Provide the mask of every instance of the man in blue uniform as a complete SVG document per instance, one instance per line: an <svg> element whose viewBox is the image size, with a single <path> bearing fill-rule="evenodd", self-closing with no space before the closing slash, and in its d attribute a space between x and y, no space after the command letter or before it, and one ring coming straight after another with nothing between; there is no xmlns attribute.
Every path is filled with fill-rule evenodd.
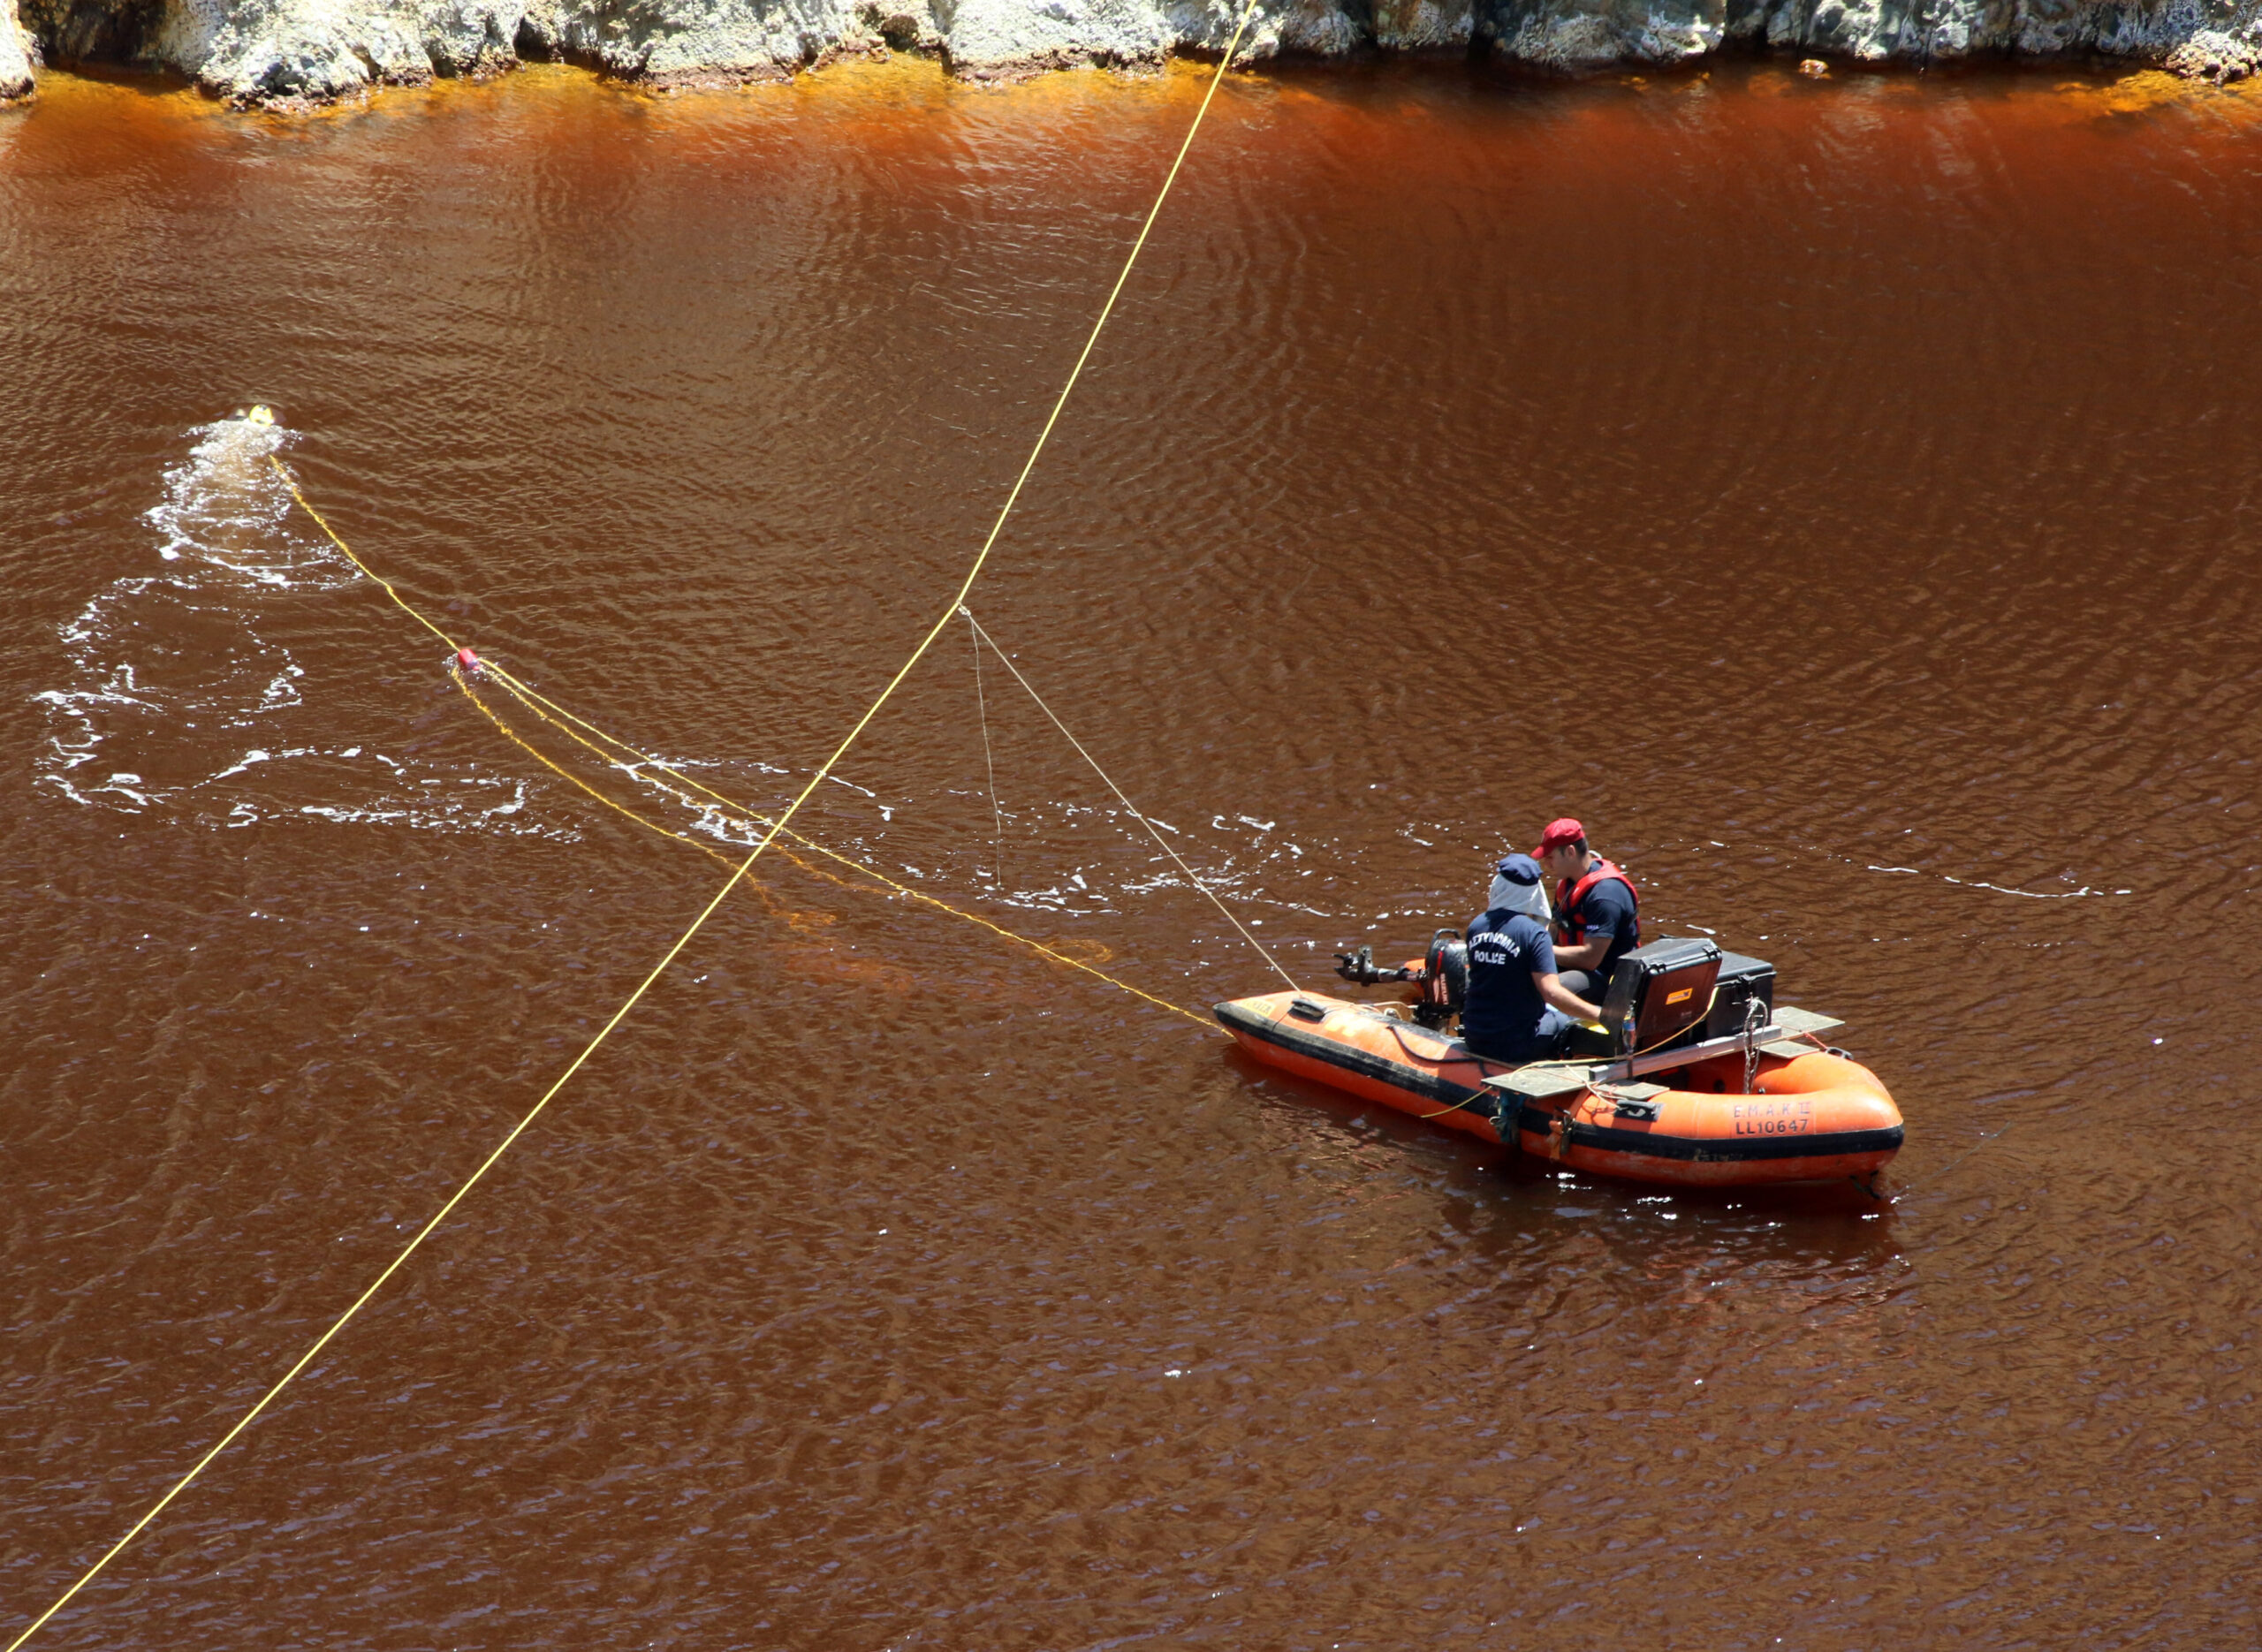
<svg viewBox="0 0 2262 1652"><path fill-rule="evenodd" d="M1590 848L1583 824L1577 819L1563 818L1549 822L1532 854L1546 875L1558 880L1555 905L1555 954L1567 989L1598 1000L1605 996L1618 959L1640 944L1637 897L1630 878L1620 868Z"/></svg>
<svg viewBox="0 0 2262 1652"><path fill-rule="evenodd" d="M1526 1062L1553 1055L1575 1021L1599 1019L1598 1007L1567 989L1558 977L1555 952L1545 926L1548 911L1540 868L1531 857L1514 853L1498 862L1486 910L1468 927L1468 978L1461 1016L1462 1039L1476 1053L1503 1061Z"/></svg>

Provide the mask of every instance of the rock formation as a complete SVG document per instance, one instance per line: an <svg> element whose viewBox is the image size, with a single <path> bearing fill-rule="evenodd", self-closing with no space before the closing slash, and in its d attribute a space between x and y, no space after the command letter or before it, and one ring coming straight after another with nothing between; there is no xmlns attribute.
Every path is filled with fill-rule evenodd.
<svg viewBox="0 0 2262 1652"><path fill-rule="evenodd" d="M0 104L28 96L34 89L34 47L31 38L19 24L13 0L0 0Z"/></svg>
<svg viewBox="0 0 2262 1652"><path fill-rule="evenodd" d="M27 49L8 11L13 6L34 49L52 63L109 62L174 70L238 106L301 107L354 95L373 86L497 72L526 57L576 62L623 79L664 87L779 79L845 54L925 51L966 79L998 80L1076 64L1145 68L1176 52L1214 53L1225 45L1237 11L1230 0L0 0L0 100L29 88ZM2096 53L2144 61L2220 81L2262 70L2262 0L1261 0L1242 50L1252 61L1284 54L1329 58L1367 51L1489 56L1542 71L1575 74L1618 65L1674 65L1726 49L1762 49L1868 64Z"/></svg>

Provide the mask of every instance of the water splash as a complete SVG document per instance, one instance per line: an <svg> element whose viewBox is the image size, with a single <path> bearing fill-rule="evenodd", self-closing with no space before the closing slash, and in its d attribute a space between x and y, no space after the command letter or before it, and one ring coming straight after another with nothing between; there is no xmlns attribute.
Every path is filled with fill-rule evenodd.
<svg viewBox="0 0 2262 1652"><path fill-rule="evenodd" d="M308 705L306 668L269 635L294 609L349 589L361 576L327 544L293 524L292 499L269 461L295 440L286 428L241 413L194 429L186 459L164 474L163 498L144 517L154 530L157 572L126 575L97 593L57 633L68 668L65 683L33 695L49 718L47 747L37 761L34 783L82 806L138 814L169 812L232 830L283 815L461 830L492 829L568 837L577 834L527 819L528 781L444 764L405 762L385 755L366 729L342 739L324 737L349 708Z"/></svg>

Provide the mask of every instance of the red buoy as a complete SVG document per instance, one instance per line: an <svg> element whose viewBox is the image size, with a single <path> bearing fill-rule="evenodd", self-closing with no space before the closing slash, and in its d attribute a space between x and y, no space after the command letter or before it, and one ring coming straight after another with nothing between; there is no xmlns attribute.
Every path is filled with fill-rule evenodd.
<svg viewBox="0 0 2262 1652"><path fill-rule="evenodd" d="M475 673L482 670L482 663L474 650L467 647L459 649L454 659L458 668L467 673Z"/></svg>

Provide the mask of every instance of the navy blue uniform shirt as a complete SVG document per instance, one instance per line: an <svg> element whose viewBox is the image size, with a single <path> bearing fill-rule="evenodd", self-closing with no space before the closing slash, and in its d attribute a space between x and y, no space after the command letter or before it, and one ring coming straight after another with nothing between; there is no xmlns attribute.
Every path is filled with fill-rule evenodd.
<svg viewBox="0 0 2262 1652"><path fill-rule="evenodd" d="M1501 1060L1522 1060L1545 1052L1539 1029L1548 1012L1532 976L1558 973L1553 947L1545 926L1523 913L1497 908L1474 919L1467 930L1469 974L1461 1019L1464 1039L1472 1048Z"/></svg>

